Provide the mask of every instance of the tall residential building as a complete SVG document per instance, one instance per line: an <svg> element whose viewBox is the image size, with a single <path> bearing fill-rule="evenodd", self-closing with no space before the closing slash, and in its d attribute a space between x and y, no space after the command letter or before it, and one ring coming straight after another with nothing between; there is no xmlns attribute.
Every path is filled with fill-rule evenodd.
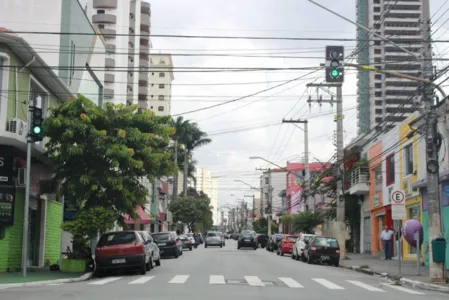
<svg viewBox="0 0 449 300"><path fill-rule="evenodd" d="M358 111L358 130L360 135L372 129L392 128L417 109L421 96L417 91L420 84L409 80L371 72L358 71L358 89L357 93ZM362 25L389 39L398 45L418 55L426 55L430 54L428 45L422 42L428 40L429 30L428 23L424 21L429 19L429 0L357 0L356 4L357 22ZM414 76L421 76L423 68L423 59L417 59L400 49L368 33L361 28L357 28L357 51L359 64L372 65L380 69L408 74Z"/></svg>
<svg viewBox="0 0 449 300"><path fill-rule="evenodd" d="M219 225L218 206L218 181L216 177L212 177L210 171L206 169L200 168L196 168L194 174L196 180L196 184L191 181L189 183L190 186L195 188L198 192L203 191L210 199L211 210L213 215L213 225Z"/></svg>
<svg viewBox="0 0 449 300"><path fill-rule="evenodd" d="M105 65L106 69L104 95L106 100L118 104L138 104L140 107L148 101L148 72L150 65L149 55L151 46L150 34L151 24L151 4L140 0L79 0L87 16L91 19L92 23L100 28L106 41L106 54Z"/></svg>
<svg viewBox="0 0 449 300"><path fill-rule="evenodd" d="M150 109L155 112L156 115L160 116L171 115L171 100L172 82L174 79L172 58L170 54L152 54L150 56L151 73L150 76L149 101L141 108Z"/></svg>

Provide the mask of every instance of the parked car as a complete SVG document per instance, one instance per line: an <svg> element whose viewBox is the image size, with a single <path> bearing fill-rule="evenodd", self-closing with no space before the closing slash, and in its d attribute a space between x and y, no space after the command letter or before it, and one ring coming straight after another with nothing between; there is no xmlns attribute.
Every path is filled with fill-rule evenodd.
<svg viewBox="0 0 449 300"><path fill-rule="evenodd" d="M144 240L144 242L150 253L152 253L152 262L156 263L156 267L161 265L161 259L160 250L156 243L154 241L151 235L146 231L138 231ZM153 265L151 262L150 266L153 267Z"/></svg>
<svg viewBox="0 0 449 300"><path fill-rule="evenodd" d="M155 242L158 246L161 252L162 257L163 256L173 256L177 259L181 254L182 256L182 243L175 231L169 231L171 232L167 232L155 233L151 234Z"/></svg>
<svg viewBox="0 0 449 300"><path fill-rule="evenodd" d="M258 244L256 236L256 233L253 231L247 230L245 230L241 232L238 242L237 248L239 249L243 247L250 247L254 249L255 251L258 247Z"/></svg>
<svg viewBox="0 0 449 300"><path fill-rule="evenodd" d="M189 249L191 252L192 250L193 245L191 239L186 235L180 235L179 237L182 243L182 248L185 249Z"/></svg>
<svg viewBox="0 0 449 300"><path fill-rule="evenodd" d="M294 259L299 260L301 257L301 260L304 260L303 252L306 245L309 241L311 237L312 237L316 236L312 234L300 234L299 238L296 241L293 247L292 252L292 259Z"/></svg>
<svg viewBox="0 0 449 300"><path fill-rule="evenodd" d="M338 242L336 238L330 237L315 236L310 239L304 250L304 259L307 263L311 264L313 262L332 264L335 266L339 266L340 256L340 250Z"/></svg>
<svg viewBox="0 0 449 300"><path fill-rule="evenodd" d="M268 240L268 236L265 234L259 234L259 232L256 236L258 243L259 244L261 248L265 248L267 245Z"/></svg>
<svg viewBox="0 0 449 300"><path fill-rule="evenodd" d="M223 246L222 236L220 232L212 231L208 231L210 232L207 232L204 245L206 249L209 246L219 246L221 249Z"/></svg>
<svg viewBox="0 0 449 300"><path fill-rule="evenodd" d="M103 234L98 241L95 251L95 263L96 267L95 271L95 275L100 277L105 273L112 270L134 269L138 269L142 275L144 274L152 268L152 254L149 247L146 247L144 238L137 231L120 231L116 232L111 232Z"/></svg>
<svg viewBox="0 0 449 300"><path fill-rule="evenodd" d="M279 243L282 239L283 238L283 234L274 234L268 239L267 243L266 250L271 252L276 251Z"/></svg>
<svg viewBox="0 0 449 300"><path fill-rule="evenodd" d="M299 236L298 235L294 235L288 234L289 235L285 235L283 239L279 242L277 249L277 255L281 255L282 256L285 254L292 254L292 248Z"/></svg>
<svg viewBox="0 0 449 300"><path fill-rule="evenodd" d="M195 240L194 235L193 233L187 233L186 235L190 240L192 245L193 245L195 244Z"/></svg>

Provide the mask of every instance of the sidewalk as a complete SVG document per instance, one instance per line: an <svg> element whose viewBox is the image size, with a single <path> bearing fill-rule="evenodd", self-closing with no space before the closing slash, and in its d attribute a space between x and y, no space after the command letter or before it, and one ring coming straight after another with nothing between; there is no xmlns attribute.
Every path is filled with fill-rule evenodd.
<svg viewBox="0 0 449 300"><path fill-rule="evenodd" d="M23 277L21 272L0 273L0 289L8 287L26 286L35 285L56 283L60 283L73 282L78 281L87 280L91 278L91 273L65 273L58 271L51 271L47 268L43 269L39 268L31 268L27 270L27 276Z"/></svg>
<svg viewBox="0 0 449 300"><path fill-rule="evenodd" d="M449 284L440 284L442 285L431 284L429 278L429 267L421 265L420 268L420 275L418 275L418 270L416 261L401 261L401 276L399 276L399 261L394 259L392 260L385 260L383 257L381 258L366 254L361 254L347 253L346 255L349 259L340 261L340 266L346 268L372 275L380 275L394 280L398 280L403 283L415 286L420 288L439 291L449 293Z"/></svg>

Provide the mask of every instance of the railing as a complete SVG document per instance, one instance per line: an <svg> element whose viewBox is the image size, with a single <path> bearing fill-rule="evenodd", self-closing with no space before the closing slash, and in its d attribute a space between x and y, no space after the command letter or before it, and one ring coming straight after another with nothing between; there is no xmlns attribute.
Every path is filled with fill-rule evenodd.
<svg viewBox="0 0 449 300"><path fill-rule="evenodd" d="M353 186L360 183L368 183L369 181L369 169L364 167L358 167L351 171L350 176L350 182L351 186Z"/></svg>

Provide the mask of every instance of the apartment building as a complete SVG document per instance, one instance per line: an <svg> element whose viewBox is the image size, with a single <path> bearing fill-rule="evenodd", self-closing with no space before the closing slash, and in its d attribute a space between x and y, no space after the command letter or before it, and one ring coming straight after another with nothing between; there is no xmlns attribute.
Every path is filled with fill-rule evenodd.
<svg viewBox="0 0 449 300"><path fill-rule="evenodd" d="M262 217L266 217L267 215L266 209L270 199L270 192L271 190L272 204L272 219L274 219L276 214L282 212L283 209L282 204L282 197L280 196L280 192L286 189L287 183L287 172L284 170L278 169L274 169L269 171L264 172L260 177L260 203L258 207L254 207L256 211L257 209Z"/></svg>
<svg viewBox="0 0 449 300"><path fill-rule="evenodd" d="M414 76L421 76L424 67L422 57L429 57L429 46L422 41L427 40L429 35L429 26L425 20L429 20L429 0L357 0L356 5L357 23L369 28L382 36L387 37L393 42L418 55L420 59L414 57L395 46L385 42L381 39L370 34L361 28L357 28L357 56L359 64L372 65L379 69L403 73ZM372 72L358 71L358 89L357 93L358 111L358 131L360 135L372 129L392 128L403 121L418 108L421 96L417 91L420 84L409 80Z"/></svg>
<svg viewBox="0 0 449 300"><path fill-rule="evenodd" d="M194 187L198 192L203 191L210 199L211 210L213 215L213 224L217 226L220 222L218 212L218 181L216 177L212 177L211 173L209 170L202 168L196 168L194 174L196 181L195 185L192 181L189 182L189 186Z"/></svg>
<svg viewBox="0 0 449 300"><path fill-rule="evenodd" d="M148 100L148 83L149 81L148 72L150 65L150 60L149 56L151 45L150 35L151 23L151 7L150 3L139 0L79 0L87 15L91 20L93 24L99 27L104 36L106 42L105 75L105 79L104 96L106 100L115 104L124 104L128 105L137 104L141 108Z"/></svg>
<svg viewBox="0 0 449 300"><path fill-rule="evenodd" d="M150 57L151 72L150 77L149 96L149 100L146 104L142 103L142 108L151 109L158 116L162 116L171 115L171 101L172 81L174 80L172 55L164 53L166 54L151 54Z"/></svg>

